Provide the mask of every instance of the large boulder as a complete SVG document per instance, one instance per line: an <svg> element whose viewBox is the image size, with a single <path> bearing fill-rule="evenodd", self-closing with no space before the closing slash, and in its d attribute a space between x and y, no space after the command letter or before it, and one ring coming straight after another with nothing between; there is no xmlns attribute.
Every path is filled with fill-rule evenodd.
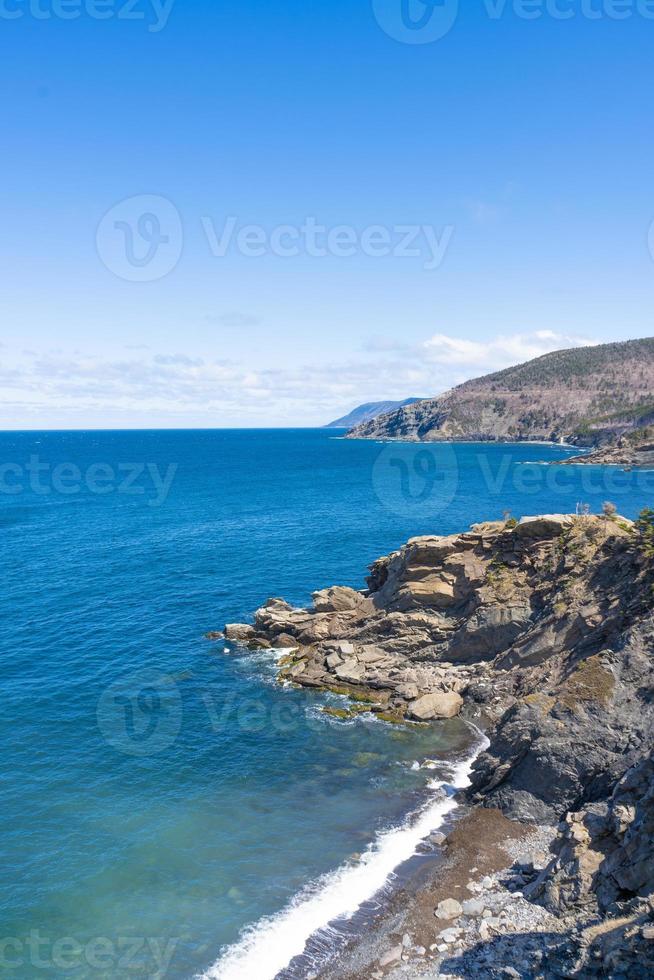
<svg viewBox="0 0 654 980"><path fill-rule="evenodd" d="M365 667L353 658L346 661L335 669L335 673L337 678L342 681L352 683L358 683L365 677Z"/></svg>
<svg viewBox="0 0 654 980"><path fill-rule="evenodd" d="M336 586L315 592L312 596L315 611L319 613L352 612L370 613L374 610L371 602L359 592L349 587Z"/></svg>
<svg viewBox="0 0 654 980"><path fill-rule="evenodd" d="M455 601L455 595L454 584L439 575L429 575L419 580L405 582L398 591L395 606L399 609L409 609L421 606L443 609L453 605Z"/></svg>
<svg viewBox="0 0 654 980"><path fill-rule="evenodd" d="M405 547L406 556L408 564L424 565L433 567L441 564L442 560L456 550L456 536L447 537L439 536L423 536L410 539Z"/></svg>
<svg viewBox="0 0 654 980"><path fill-rule="evenodd" d="M255 630L252 626L245 624L227 624L225 627L225 638L235 642L247 642L253 638L255 634Z"/></svg>
<svg viewBox="0 0 654 980"><path fill-rule="evenodd" d="M409 718L419 721L427 721L439 718L451 718L458 715L463 705L463 700L460 695L454 692L435 692L424 696L409 704L407 713Z"/></svg>
<svg viewBox="0 0 654 980"><path fill-rule="evenodd" d="M518 538L532 539L541 538L554 538L559 536L573 525L575 518L571 515L560 515L544 515L529 517L522 517L515 529L515 533Z"/></svg>

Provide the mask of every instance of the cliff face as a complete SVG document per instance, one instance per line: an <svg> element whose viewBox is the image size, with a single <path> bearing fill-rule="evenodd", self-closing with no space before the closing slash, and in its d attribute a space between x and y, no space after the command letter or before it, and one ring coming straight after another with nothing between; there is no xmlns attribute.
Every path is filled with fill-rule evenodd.
<svg viewBox="0 0 654 980"><path fill-rule="evenodd" d="M651 756L654 732L654 514L634 524L622 518L547 515L514 522L481 524L462 534L417 538L372 564L365 592L337 586L315 593L312 609L295 609L279 598L270 600L256 613L254 625L228 625L227 637L251 646L288 648L279 680L338 692L353 698L353 706L327 710L339 716L370 710L389 722L429 721L459 714L485 727L491 744L475 763L470 802L498 809L512 819L551 824L563 821L556 857L529 888L534 899L561 915L592 907L598 916L628 911L633 925L642 911L638 904L654 891L654 772Z"/></svg>
<svg viewBox="0 0 654 980"><path fill-rule="evenodd" d="M612 442L629 432L654 421L654 338L554 352L521 365L467 382L438 397L421 401L357 426L348 435L353 438L394 439L434 441L541 440L570 442L581 445L597 445Z"/></svg>
<svg viewBox="0 0 654 980"><path fill-rule="evenodd" d="M421 399L415 398L409 398L402 401L387 401L367 403L360 405L344 416L327 424L326 428L350 428L371 421L379 416L412 405Z"/></svg>
<svg viewBox="0 0 654 980"><path fill-rule="evenodd" d="M610 443L584 455L572 457L564 461L558 461L557 465L581 464L586 465L615 465L627 468L639 467L644 468L654 468L654 425L646 425L618 437Z"/></svg>

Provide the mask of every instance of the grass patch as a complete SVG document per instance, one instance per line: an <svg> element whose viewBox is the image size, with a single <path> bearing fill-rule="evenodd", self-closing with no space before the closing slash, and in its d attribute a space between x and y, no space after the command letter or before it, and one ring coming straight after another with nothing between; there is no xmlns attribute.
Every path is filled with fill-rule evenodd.
<svg viewBox="0 0 654 980"><path fill-rule="evenodd" d="M330 706L326 706L321 709L323 713L331 717L341 720L345 720L353 718L360 714L369 712L369 708L360 706L348 708L339 708Z"/></svg>
<svg viewBox="0 0 654 980"><path fill-rule="evenodd" d="M540 693L532 693L523 698L523 702L538 709L544 714L549 714L556 703L554 698Z"/></svg>
<svg viewBox="0 0 654 980"><path fill-rule="evenodd" d="M325 685L324 689L334 694L347 697L356 702L374 704L379 704L383 699L378 693L367 690L358 690L354 688L343 685Z"/></svg>
<svg viewBox="0 0 654 980"><path fill-rule="evenodd" d="M559 701L573 711L580 702L596 702L604 705L608 704L615 690L615 679L611 671L604 665L596 654L584 661L568 679L565 684Z"/></svg>

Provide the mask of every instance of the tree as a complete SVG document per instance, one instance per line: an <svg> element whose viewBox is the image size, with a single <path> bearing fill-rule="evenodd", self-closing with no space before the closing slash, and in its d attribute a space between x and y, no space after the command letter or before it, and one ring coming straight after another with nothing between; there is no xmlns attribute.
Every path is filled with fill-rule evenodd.
<svg viewBox="0 0 654 980"><path fill-rule="evenodd" d="M640 542L642 551L646 557L650 558L654 557L654 511L650 508L645 508L640 514L635 524L636 529L640 537Z"/></svg>

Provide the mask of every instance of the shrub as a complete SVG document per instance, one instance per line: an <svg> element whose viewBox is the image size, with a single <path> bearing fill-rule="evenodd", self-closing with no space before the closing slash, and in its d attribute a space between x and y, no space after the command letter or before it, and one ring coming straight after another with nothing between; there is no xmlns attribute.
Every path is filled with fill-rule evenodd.
<svg viewBox="0 0 654 980"><path fill-rule="evenodd" d="M654 558L654 511L650 508L645 508L640 514L635 526L640 538L640 547L647 558Z"/></svg>

